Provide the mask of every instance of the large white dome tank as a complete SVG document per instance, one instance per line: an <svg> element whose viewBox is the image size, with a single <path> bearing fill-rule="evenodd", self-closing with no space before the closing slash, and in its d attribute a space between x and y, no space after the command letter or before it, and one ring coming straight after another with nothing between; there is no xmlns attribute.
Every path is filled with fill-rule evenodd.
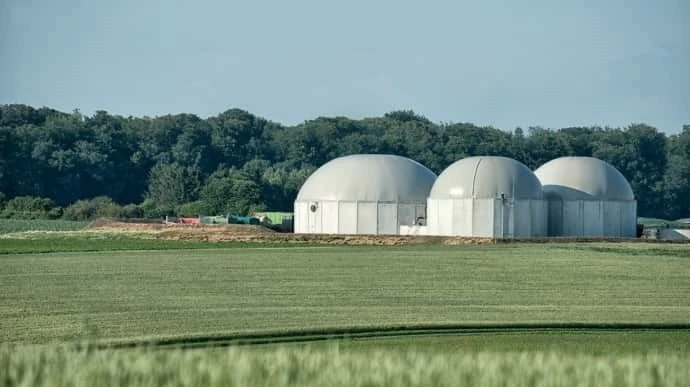
<svg viewBox="0 0 690 387"><path fill-rule="evenodd" d="M392 155L361 154L341 157L330 161L315 171L305 182L299 192L295 204L295 233L360 234L399 234L399 225L413 225L418 219L426 217L426 199L436 178L435 174L423 165L408 158Z"/></svg>

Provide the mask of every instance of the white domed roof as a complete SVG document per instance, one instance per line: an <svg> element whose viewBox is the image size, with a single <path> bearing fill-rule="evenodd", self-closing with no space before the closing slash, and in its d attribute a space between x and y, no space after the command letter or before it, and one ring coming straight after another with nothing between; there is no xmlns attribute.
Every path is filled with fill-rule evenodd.
<svg viewBox="0 0 690 387"><path fill-rule="evenodd" d="M408 158L392 155L362 154L342 157L334 159L325 164L315 171L306 181L298 193L296 201L365 201L416 202L425 203L437 175L421 164Z"/></svg>
<svg viewBox="0 0 690 387"><path fill-rule="evenodd" d="M556 197L567 200L612 200L627 201L634 200L634 194L628 181L617 169L608 163L599 159L591 157L563 157L549 161L536 170L535 173L543 185L545 194L550 197Z"/></svg>
<svg viewBox="0 0 690 387"><path fill-rule="evenodd" d="M481 156L462 159L452 164L439 175L431 191L430 198L434 199L465 198L492 198L499 197L502 193L506 198L523 199L543 199L543 194L541 184L532 171L526 166L518 161L510 158L494 156Z"/></svg>

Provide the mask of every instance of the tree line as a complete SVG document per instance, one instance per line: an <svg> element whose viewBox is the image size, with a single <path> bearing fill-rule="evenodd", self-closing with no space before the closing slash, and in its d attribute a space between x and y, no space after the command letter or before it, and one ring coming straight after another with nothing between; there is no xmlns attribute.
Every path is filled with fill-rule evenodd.
<svg viewBox="0 0 690 387"><path fill-rule="evenodd" d="M669 136L646 124L633 124L624 128L594 127L573 127L557 129L534 127L509 131L466 123L435 123L412 111L394 111L378 117L355 120L344 117L320 117L292 126L281 125L239 109L231 109L206 119L188 113L153 117L123 117L100 110L89 117L76 111L70 113L18 104L0 105L0 209L3 216L40 216L79 219L97 216L159 217L166 215L227 214L246 214L254 210L292 211L294 200L301 185L316 168L336 157L359 153L384 153L405 156L420 162L438 174L446 167L461 158L477 155L499 155L517 159L533 169L552 159L563 156L593 156L611 163L629 180L638 199L638 213L642 216L664 217L670 219L690 217L690 125L685 125L680 133Z"/></svg>

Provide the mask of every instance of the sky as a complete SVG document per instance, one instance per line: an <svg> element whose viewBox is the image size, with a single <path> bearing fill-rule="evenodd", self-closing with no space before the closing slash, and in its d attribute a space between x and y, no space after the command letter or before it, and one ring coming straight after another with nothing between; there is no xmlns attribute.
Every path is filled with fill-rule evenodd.
<svg viewBox="0 0 690 387"><path fill-rule="evenodd" d="M0 0L0 104L19 103L91 114L98 109L125 116L151 116L190 112L205 118L236 107L273 121L292 125L321 116L374 117L395 110L412 110L436 122L467 122L510 130L535 126L554 128L586 125L621 127L643 122L671 134L679 132L684 124L690 124L690 1L684 0L530 0L526 1L404 0L293 0L289 1L155 0Z"/></svg>

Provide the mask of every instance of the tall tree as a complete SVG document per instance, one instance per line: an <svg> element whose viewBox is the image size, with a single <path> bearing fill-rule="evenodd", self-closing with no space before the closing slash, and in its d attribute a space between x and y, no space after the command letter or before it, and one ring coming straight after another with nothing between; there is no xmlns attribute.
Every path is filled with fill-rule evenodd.
<svg viewBox="0 0 690 387"><path fill-rule="evenodd" d="M0 192L4 196L8 191L10 183L10 176L11 170L10 166L11 148L11 129L1 126L0 127Z"/></svg>
<svg viewBox="0 0 690 387"><path fill-rule="evenodd" d="M569 155L578 156L591 156L593 152L595 142L596 142L602 129L597 127L571 127L558 130L558 134L562 137L568 149Z"/></svg>
<svg viewBox="0 0 690 387"><path fill-rule="evenodd" d="M530 127L528 139L528 154L527 159L523 161L527 166L534 170L545 163L556 158L569 155L569 149L564 137L560 135L556 132L539 127Z"/></svg>
<svg viewBox="0 0 690 387"><path fill-rule="evenodd" d="M225 214L246 215L253 210L265 209L265 205L261 203L261 194L259 184L244 173L240 171L232 169L224 169L218 171L210 176L203 188L201 192L201 200L206 210L214 214Z"/></svg>
<svg viewBox="0 0 690 387"><path fill-rule="evenodd" d="M444 168L444 144L441 138L440 128L424 116L418 115L411 111L394 111L385 115L380 121L384 128L383 137L388 149L393 153L413 159L423 164L437 173Z"/></svg>
<svg viewBox="0 0 690 387"><path fill-rule="evenodd" d="M267 121L240 109L230 109L215 117L211 117L208 121L212 129L211 139L214 147L218 150L223 163L240 168L245 162L254 158L260 158L267 139L265 131L269 125ZM261 138L265 141L256 141Z"/></svg>
<svg viewBox="0 0 690 387"><path fill-rule="evenodd" d="M512 142L508 133L492 127L478 127L469 123L455 124L442 127L442 142L445 143L445 164L448 165L463 158L474 156L510 156Z"/></svg>
<svg viewBox="0 0 690 387"><path fill-rule="evenodd" d="M669 138L668 165L664 179L664 213L666 217L671 219L686 218L690 218L690 204L688 204L688 198L690 198L690 125L684 125L682 132Z"/></svg>
<svg viewBox="0 0 690 387"><path fill-rule="evenodd" d="M197 200L201 186L201 174L198 168L191 166L185 166L175 163L170 164L166 163L160 163L155 166L151 170L146 198L154 203L159 207L169 208L173 208L184 203Z"/></svg>
<svg viewBox="0 0 690 387"><path fill-rule="evenodd" d="M640 124L630 126L624 130L608 130L604 133L599 142L595 143L594 156L609 162L617 168L630 182L634 192L638 199L638 213L642 216L658 216L663 210L663 192L664 173L667 165L666 142L666 137L651 126Z"/></svg>
<svg viewBox="0 0 690 387"><path fill-rule="evenodd" d="M513 158L525 164L530 164L527 140L521 127L517 127L513 133L511 137L511 141L509 149L509 152Z"/></svg>
<svg viewBox="0 0 690 387"><path fill-rule="evenodd" d="M591 127L575 127L556 130L533 127L526 134L519 128L512 133L489 127L479 127L469 123L437 124L412 111L394 111L378 117L355 120L344 117L319 117L291 127L285 127L239 109L230 109L206 120L192 114L167 115L153 118L119 117L100 110L88 118L78 112L64 113L48 108L35 108L25 105L0 105L0 190L9 199L19 196L47 197L62 207L77 200L105 195L120 203L145 201L149 209L152 204L173 207L199 198L202 182L218 185L226 184L230 193L245 192L251 200L235 209L264 205L269 208L287 210L291 208L300 186L313 170L336 157L358 153L387 153L410 157L438 173L460 158L478 155L500 155L516 158L533 169L554 158L570 155L595 156L611 163L629 179L639 199L640 215L690 216L686 202L689 192L688 172L690 155L687 129L670 139L649 125L635 124L623 129Z"/></svg>

